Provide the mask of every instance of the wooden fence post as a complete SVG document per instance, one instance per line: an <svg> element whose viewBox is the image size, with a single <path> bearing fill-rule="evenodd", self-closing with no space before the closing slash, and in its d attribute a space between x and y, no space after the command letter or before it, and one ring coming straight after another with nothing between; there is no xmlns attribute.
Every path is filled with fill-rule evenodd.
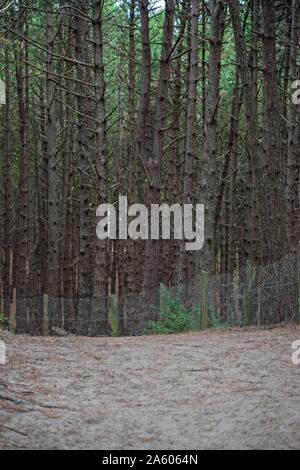
<svg viewBox="0 0 300 470"><path fill-rule="evenodd" d="M112 335L114 337L116 337L120 336L120 322L119 313L118 296L112 294L110 297L110 304L109 317L111 325Z"/></svg>
<svg viewBox="0 0 300 470"><path fill-rule="evenodd" d="M258 288L257 293L258 308L257 309L257 327L260 328L261 328L262 324L262 289L260 288ZM262 268L261 265L258 269L259 275L259 279L261 279Z"/></svg>
<svg viewBox="0 0 300 470"><path fill-rule="evenodd" d="M235 325L233 326L240 326L241 324L241 319L240 298L240 282L239 269L237 266L237 268L234 272L233 277L234 283L233 287L234 305L234 319Z"/></svg>
<svg viewBox="0 0 300 470"><path fill-rule="evenodd" d="M16 295L16 288L14 288L13 291L13 295L12 302L10 305L10 316L12 331L16 331L16 306L17 302Z"/></svg>
<svg viewBox="0 0 300 470"><path fill-rule="evenodd" d="M297 249L297 287L298 303L297 301L298 307L298 316L297 320L299 324L300 322L300 242L298 242Z"/></svg>
<svg viewBox="0 0 300 470"><path fill-rule="evenodd" d="M247 282L245 297L245 312L244 325L246 326L250 326L253 324L254 316L254 308L253 301L254 299L252 290L253 290L254 285L255 281L256 271L255 267L252 265L250 261L247 261L246 284Z"/></svg>
<svg viewBox="0 0 300 470"><path fill-rule="evenodd" d="M204 329L203 330L208 328L208 286L209 274L206 272L202 271L201 273L200 282L200 300L201 304L200 321L200 329Z"/></svg>
<svg viewBox="0 0 300 470"><path fill-rule="evenodd" d="M43 297L43 330L44 336L47 336L49 333L49 322L48 324L49 318L49 298L48 294L44 294Z"/></svg>
<svg viewBox="0 0 300 470"><path fill-rule="evenodd" d="M155 315L153 319L156 322L160 321L165 312L163 311L167 308L166 301L169 297L169 296L176 297L177 299L178 291L172 290L172 288L168 288L168 286L162 283L160 283L159 302L159 308L155 309L156 311ZM184 298L180 301L181 305L183 302L185 307L186 305L187 298L185 291Z"/></svg>

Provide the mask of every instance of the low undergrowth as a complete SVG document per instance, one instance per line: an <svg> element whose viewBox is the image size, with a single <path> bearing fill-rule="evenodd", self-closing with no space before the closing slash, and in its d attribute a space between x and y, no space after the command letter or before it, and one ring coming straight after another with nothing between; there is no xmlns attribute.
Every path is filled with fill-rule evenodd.
<svg viewBox="0 0 300 470"><path fill-rule="evenodd" d="M6 316L4 314L0 313L0 329L5 330L10 330L11 326L11 324L10 319Z"/></svg>
<svg viewBox="0 0 300 470"><path fill-rule="evenodd" d="M157 320L149 323L144 333L150 335L171 334L176 334L195 330L197 329L195 316L194 313L185 308L181 303L176 295L175 295L166 288L161 289L160 306L154 310L154 314L157 316Z"/></svg>

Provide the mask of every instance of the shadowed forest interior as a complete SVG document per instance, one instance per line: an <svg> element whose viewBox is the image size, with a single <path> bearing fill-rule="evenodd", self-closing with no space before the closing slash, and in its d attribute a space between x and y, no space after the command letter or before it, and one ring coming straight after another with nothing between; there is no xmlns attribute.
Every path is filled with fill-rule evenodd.
<svg viewBox="0 0 300 470"><path fill-rule="evenodd" d="M262 266L269 266L289 256L296 260L300 226L300 4L299 0L126 0L20 0L10 1L0 0L0 301L0 313L14 321L15 332L38 334L54 332L56 327L83 335L128 334L127 322L132 308L138 310L142 298L144 307L159 305L166 296L165 290L182 286L183 305L189 304L195 281L200 276L202 293L206 291L205 276L231 276L235 280L233 292L246 266L250 293L253 273ZM102 203L113 203L118 211L119 195L128 196L128 204L205 204L205 246L200 252L186 251L183 242L176 240L98 240L96 209ZM299 284L292 282L293 312L298 313ZM264 303L267 313L273 308L269 300ZM244 296L246 312L252 300ZM114 323L115 309L118 313L117 328Z"/></svg>

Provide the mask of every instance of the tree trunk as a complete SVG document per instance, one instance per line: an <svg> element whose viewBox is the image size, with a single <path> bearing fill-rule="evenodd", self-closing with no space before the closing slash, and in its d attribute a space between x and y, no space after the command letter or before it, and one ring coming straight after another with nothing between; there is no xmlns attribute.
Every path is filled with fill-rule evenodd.
<svg viewBox="0 0 300 470"><path fill-rule="evenodd" d="M203 190L201 203L205 203L206 207L205 214L205 229L206 239L201 262L201 266L204 271L213 272L215 267L215 232L216 222L215 189L217 182L217 153L218 149L217 142L217 121L220 97L220 85L221 57L225 24L225 2L222 0L212 0L211 4L212 18L209 61L208 76L208 87L206 103L205 128L203 150Z"/></svg>
<svg viewBox="0 0 300 470"><path fill-rule="evenodd" d="M146 166L148 170L148 191L147 198L148 208L152 204L160 204L161 170L163 158L165 127L168 97L170 74L170 64L172 52L172 47L174 23L174 0L166 0L166 6L164 27L162 53L161 53L159 77L154 118L153 140L152 155L150 161L146 162ZM160 240L153 240L149 239L146 244L145 277L146 299L147 303L152 304L156 304L158 300L159 290L159 267L161 243Z"/></svg>
<svg viewBox="0 0 300 470"><path fill-rule="evenodd" d="M59 193L58 178L59 174L58 169L57 142L57 132L55 98L56 87L53 75L55 72L55 63L53 58L55 33L54 24L54 15L52 12L52 2L47 1L48 10L47 17L47 49L48 53L47 60L47 113L46 134L48 162L48 258L48 284L49 306L49 331L51 335L52 327L61 327L61 318L59 318L59 304L58 299L59 287L58 283L59 275L59 202L58 197Z"/></svg>
<svg viewBox="0 0 300 470"><path fill-rule="evenodd" d="M105 85L104 76L103 47L102 24L102 16L103 2L99 0L95 0L93 9L94 19L94 59L95 67L94 72L96 99L96 162L97 172L99 176L99 188L100 204L106 203L108 199L107 180L107 167L108 161L106 131ZM110 328L108 322L108 254L109 244L107 240L96 240L96 246L94 292L94 300L90 334L106 334L110 333Z"/></svg>

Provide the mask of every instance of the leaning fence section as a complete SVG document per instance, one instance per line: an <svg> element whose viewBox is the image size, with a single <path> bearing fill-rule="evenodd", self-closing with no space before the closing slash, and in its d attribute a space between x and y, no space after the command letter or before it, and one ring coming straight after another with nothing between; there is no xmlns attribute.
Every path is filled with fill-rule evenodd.
<svg viewBox="0 0 300 470"><path fill-rule="evenodd" d="M300 323L300 249L298 254L292 254L280 261L264 267L257 267L249 263L243 268L231 274L211 275L201 271L191 284L172 287L161 285L148 298L157 299L155 305L148 303L143 292L138 295L111 295L107 298L89 299L73 299L53 298L46 295L16 301L16 292L11 300L10 325L12 329L20 329L31 334L58 335L71 334L97 336L111 335L116 336L127 335L131 336L152 333L166 333L222 327L247 327L251 326L262 327L287 323Z"/></svg>

